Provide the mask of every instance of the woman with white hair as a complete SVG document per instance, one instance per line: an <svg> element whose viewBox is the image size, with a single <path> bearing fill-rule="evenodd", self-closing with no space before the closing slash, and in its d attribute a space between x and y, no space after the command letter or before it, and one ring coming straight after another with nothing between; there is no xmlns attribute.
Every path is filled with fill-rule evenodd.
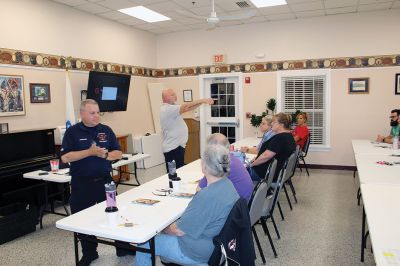
<svg viewBox="0 0 400 266"><path fill-rule="evenodd" d="M230 171L230 161L229 151L226 147L219 145L210 145L206 147L201 160L202 171L207 180L207 186L198 192L193 198L179 220L176 221L170 225L160 234L155 237L155 254L161 256L163 261L180 264L194 264L207 263L211 255L214 248L213 237L219 234L234 204L239 198L239 196L230 180L226 178ZM151 264L151 257L148 253L137 252L135 261L135 265L146 266ZM148 247L148 243L142 245Z"/></svg>

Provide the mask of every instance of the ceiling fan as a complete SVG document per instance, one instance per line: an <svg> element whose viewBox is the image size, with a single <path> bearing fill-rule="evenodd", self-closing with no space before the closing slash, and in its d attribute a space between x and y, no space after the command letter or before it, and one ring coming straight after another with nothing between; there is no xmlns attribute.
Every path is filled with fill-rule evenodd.
<svg viewBox="0 0 400 266"><path fill-rule="evenodd" d="M250 18L256 15L256 10L251 10L247 12L244 12L240 14L228 16L217 16L217 14L215 10L215 2L216 1L212 0L212 9L210 15L207 17L199 16L194 14L190 12L186 12L182 10L177 10L177 12L185 16L197 19L205 20L208 24L210 28L215 28L220 21L226 21L241 20Z"/></svg>

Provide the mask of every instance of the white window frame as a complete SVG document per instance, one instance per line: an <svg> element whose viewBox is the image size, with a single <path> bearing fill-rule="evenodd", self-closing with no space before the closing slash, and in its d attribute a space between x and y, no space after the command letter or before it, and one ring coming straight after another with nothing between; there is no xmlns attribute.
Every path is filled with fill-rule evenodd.
<svg viewBox="0 0 400 266"><path fill-rule="evenodd" d="M326 80L325 89L326 89L325 94L325 114L326 120L325 126L326 124L325 131L325 145L320 145L310 144L309 151L331 151L331 90L331 70L327 69L313 69L311 70L303 70L281 71L277 71L277 111L280 112L282 111L282 96L283 98L282 78L287 77L298 77L300 78L306 76L325 76L325 82Z"/></svg>

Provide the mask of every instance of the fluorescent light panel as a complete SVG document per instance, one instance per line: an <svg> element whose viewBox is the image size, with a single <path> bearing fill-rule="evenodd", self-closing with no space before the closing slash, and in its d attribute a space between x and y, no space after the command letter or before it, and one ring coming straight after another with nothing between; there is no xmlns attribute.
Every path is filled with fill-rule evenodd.
<svg viewBox="0 0 400 266"><path fill-rule="evenodd" d="M274 6L285 5L287 4L286 0L249 0L258 8L269 7Z"/></svg>
<svg viewBox="0 0 400 266"><path fill-rule="evenodd" d="M154 11L143 6L138 6L134 7L128 8L118 10L118 11L128 15L151 23L156 22L170 20L170 18L163 15Z"/></svg>

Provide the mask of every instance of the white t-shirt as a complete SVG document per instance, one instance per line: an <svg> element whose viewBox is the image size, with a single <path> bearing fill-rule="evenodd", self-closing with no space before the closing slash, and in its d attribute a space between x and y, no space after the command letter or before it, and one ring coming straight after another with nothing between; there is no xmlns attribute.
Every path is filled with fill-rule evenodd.
<svg viewBox="0 0 400 266"><path fill-rule="evenodd" d="M165 103L161 106L160 113L160 119L161 127L163 134L163 142L162 147L164 153L168 152L180 146L185 147L188 140L188 130L187 126L182 117L180 113L180 105L173 105Z"/></svg>

